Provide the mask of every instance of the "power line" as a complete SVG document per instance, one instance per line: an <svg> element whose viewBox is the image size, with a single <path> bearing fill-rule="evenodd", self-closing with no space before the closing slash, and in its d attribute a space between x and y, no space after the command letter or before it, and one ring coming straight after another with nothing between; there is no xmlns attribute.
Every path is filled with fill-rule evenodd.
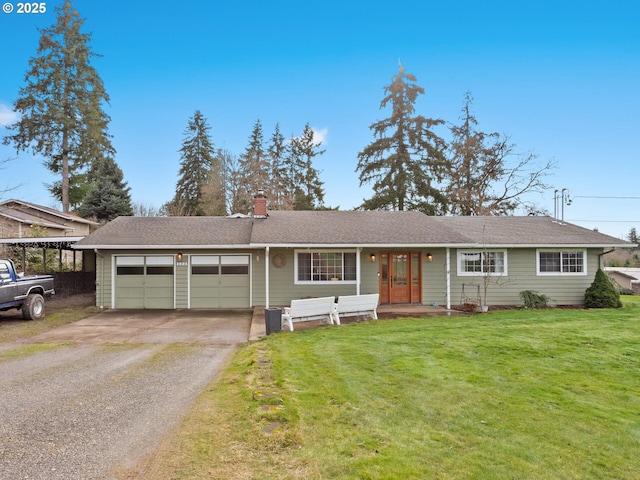
<svg viewBox="0 0 640 480"><path fill-rule="evenodd" d="M640 220L596 220L576 219L567 220L567 221L572 222L589 222L593 223L597 222L608 223L640 223Z"/></svg>
<svg viewBox="0 0 640 480"><path fill-rule="evenodd" d="M627 199L640 200L640 197L628 196L573 196L573 198L582 198L603 199Z"/></svg>

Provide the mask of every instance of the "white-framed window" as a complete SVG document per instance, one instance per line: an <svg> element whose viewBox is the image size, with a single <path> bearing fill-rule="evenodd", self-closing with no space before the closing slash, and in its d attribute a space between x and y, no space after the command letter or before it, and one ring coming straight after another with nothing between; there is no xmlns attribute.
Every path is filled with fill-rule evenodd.
<svg viewBox="0 0 640 480"><path fill-rule="evenodd" d="M295 284L310 284L333 283L337 282L344 283L356 283L356 250L337 251L333 250L295 250Z"/></svg>
<svg viewBox="0 0 640 480"><path fill-rule="evenodd" d="M586 275L587 271L586 260L587 256L585 250L557 249L541 249L536 252L537 270L537 275Z"/></svg>
<svg viewBox="0 0 640 480"><path fill-rule="evenodd" d="M507 275L507 254L506 250L458 250L458 274L459 276L496 275Z"/></svg>

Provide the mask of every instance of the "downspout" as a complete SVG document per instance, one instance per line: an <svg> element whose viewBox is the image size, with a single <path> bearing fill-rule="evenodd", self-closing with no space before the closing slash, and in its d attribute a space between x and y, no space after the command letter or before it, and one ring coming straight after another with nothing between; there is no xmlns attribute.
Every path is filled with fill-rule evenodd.
<svg viewBox="0 0 640 480"><path fill-rule="evenodd" d="M598 254L599 259L598 263L598 267L601 268L603 267L602 257L607 254L615 251L615 248L611 249L611 250Z"/></svg>
<svg viewBox="0 0 640 480"><path fill-rule="evenodd" d="M446 250L446 301L447 309L450 310L451 308L451 289L450 266L451 263L450 258L450 247L447 247Z"/></svg>
<svg viewBox="0 0 640 480"><path fill-rule="evenodd" d="M361 257L360 259L362 248L360 247L357 248L356 263L356 276L357 274L356 283L356 295L360 296L361 292Z"/></svg>
<svg viewBox="0 0 640 480"><path fill-rule="evenodd" d="M266 245L265 250L265 308L269 308L270 301L269 280L269 269L270 261L269 259L270 247Z"/></svg>
<svg viewBox="0 0 640 480"><path fill-rule="evenodd" d="M104 256L99 253L98 249L94 249L94 254L101 259L100 272L100 289L99 308L104 310L104 301L103 303L104 295ZM84 255L83 257L83 270L84 268Z"/></svg>

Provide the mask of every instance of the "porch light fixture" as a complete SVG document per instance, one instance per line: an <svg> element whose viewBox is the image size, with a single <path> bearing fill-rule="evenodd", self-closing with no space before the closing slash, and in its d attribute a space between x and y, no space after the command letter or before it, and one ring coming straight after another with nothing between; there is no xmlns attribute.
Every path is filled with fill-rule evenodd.
<svg viewBox="0 0 640 480"><path fill-rule="evenodd" d="M375 253L371 253L369 257L369 258L371 262L371 263L375 263L376 259L376 257Z"/></svg>
<svg viewBox="0 0 640 480"><path fill-rule="evenodd" d="M176 255L176 258L178 262L182 262L183 258L183 254L184 253L180 252Z"/></svg>
<svg viewBox="0 0 640 480"><path fill-rule="evenodd" d="M426 256L426 260L427 262L431 262L433 261L433 257L431 253L427 253Z"/></svg>

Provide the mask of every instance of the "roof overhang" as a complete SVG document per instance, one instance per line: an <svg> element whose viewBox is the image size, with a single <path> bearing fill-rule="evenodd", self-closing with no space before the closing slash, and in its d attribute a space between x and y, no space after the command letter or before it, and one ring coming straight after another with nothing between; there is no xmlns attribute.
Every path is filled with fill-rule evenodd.
<svg viewBox="0 0 640 480"><path fill-rule="evenodd" d="M405 244L393 243L389 244L375 243L360 244L352 243L253 243L246 244L218 245L214 244L204 245L191 245L187 244L173 245L108 245L104 244L88 245L73 245L72 248L79 250L170 250L251 249L278 248L370 248L388 249L419 248L456 248L460 249L535 248L543 249L564 248L634 248L634 245L626 244L507 244L498 244L466 243L462 244L440 243L410 243ZM60 237L64 238L76 238L80 239L84 237ZM8 243L1 240L0 243ZM31 240L29 239L17 239L21 240Z"/></svg>
<svg viewBox="0 0 640 480"><path fill-rule="evenodd" d="M200 250L205 249L209 250L214 249L244 249L255 248L250 245L245 244L231 245L194 245L183 244L179 245L73 245L73 249L80 250Z"/></svg>

